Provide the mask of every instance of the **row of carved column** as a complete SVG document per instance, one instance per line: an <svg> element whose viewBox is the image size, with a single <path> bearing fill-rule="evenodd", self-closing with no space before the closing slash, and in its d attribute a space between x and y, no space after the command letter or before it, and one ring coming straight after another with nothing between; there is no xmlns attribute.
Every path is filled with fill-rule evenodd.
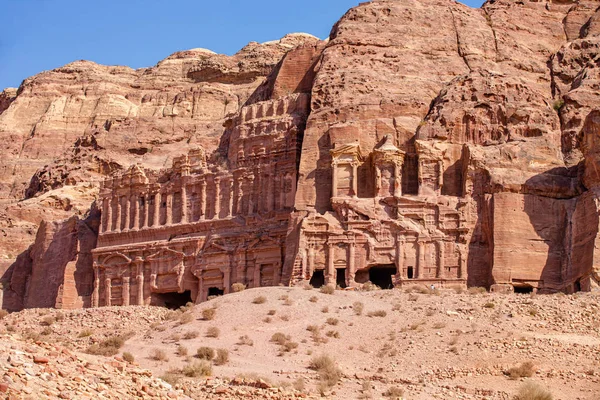
<svg viewBox="0 0 600 400"><path fill-rule="evenodd" d="M423 272L426 265L426 241L417 240L417 260L413 274L412 279L446 279L445 256L445 243L442 239L431 243L435 244L437 251L436 277L425 277ZM335 247L337 244L333 242L327 242L326 245L327 252L326 257L327 263L325 271L325 281L327 284L335 282ZM409 279L404 263L404 248L407 242L400 237L396 242L396 258L397 274L398 278L405 280ZM354 283L356 272L356 245L353 241L347 244L347 279L349 284ZM309 245L307 249L302 253L303 277L310 277L314 273L315 267L315 248ZM462 245L459 249L459 278L466 279L467 275L467 251Z"/></svg>
<svg viewBox="0 0 600 400"><path fill-rule="evenodd" d="M130 288L131 280L129 276L118 277L112 276L110 272L104 272L104 306L112 306L112 283L113 279L121 279L122 281L121 293L122 301L121 305L126 306L130 305L131 292ZM136 305L145 305L144 290L144 279L143 260L138 257L134 262L136 274ZM94 289L92 295L92 307L99 307L100 303L100 277L100 269L97 267L94 268Z"/></svg>
<svg viewBox="0 0 600 400"><path fill-rule="evenodd" d="M279 175L275 173L265 174L259 173L237 178L230 176L215 176L213 180L214 184L214 194L210 203L207 198L207 191L208 181L184 183L181 187L181 218L177 223L190 223L205 220L209 214L216 220L223 214L225 219L235 215L251 215L257 212L269 212L275 209L282 209L292 206L295 193L295 175L290 172ZM109 231L118 232L174 224L173 205L174 193L159 191L155 193L137 194L125 196L114 196L104 199L102 205L102 212L105 217L102 226L102 233ZM190 192L195 194L200 193L200 198L188 206ZM161 224L161 206L165 202L165 217ZM226 199L225 204L221 204L223 186L225 186ZM247 195L247 204L244 210L242 198ZM151 214L150 206L153 202L153 209ZM143 214L143 219L139 216Z"/></svg>

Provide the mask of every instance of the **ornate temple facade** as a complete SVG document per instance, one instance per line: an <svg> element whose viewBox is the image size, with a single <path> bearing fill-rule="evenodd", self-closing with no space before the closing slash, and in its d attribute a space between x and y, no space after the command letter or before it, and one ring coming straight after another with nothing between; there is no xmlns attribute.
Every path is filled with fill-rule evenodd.
<svg viewBox="0 0 600 400"><path fill-rule="evenodd" d="M242 282L251 287L279 285L281 281L286 237L290 212L293 208L301 134L308 109L308 95L294 94L275 101L265 101L243 108L230 128L228 152L209 159L201 148L174 160L172 169L155 174L135 165L126 172L104 182L101 189L102 222L97 247L94 251L94 271L95 279L92 306L140 304L172 304L178 300L168 294L186 294L186 300L202 301L213 295L228 293L233 282Z"/></svg>

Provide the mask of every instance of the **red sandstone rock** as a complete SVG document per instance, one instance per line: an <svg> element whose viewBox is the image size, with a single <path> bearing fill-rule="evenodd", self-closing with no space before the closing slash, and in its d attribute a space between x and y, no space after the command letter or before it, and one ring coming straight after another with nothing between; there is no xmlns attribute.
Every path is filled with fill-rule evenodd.
<svg viewBox="0 0 600 400"><path fill-rule="evenodd" d="M228 292L234 282L255 286L304 281L355 286L372 279L385 285L426 284L467 284L501 289L504 285L549 291L589 289L598 283L598 264L594 249L597 234L598 132L599 123L597 58L600 15L593 2L549 2L496 0L476 10L449 0L394 1L382 0L362 4L347 12L333 29L328 43L303 35L289 35L277 43L250 44L232 58L197 49L174 54L152 68L137 71L79 61L25 81L18 93L6 90L0 97L0 133L11 146L0 166L7 173L2 192L9 198L30 197L30 207L8 204L3 221L7 244L20 252L24 238L7 233L33 231L50 203L61 217L75 207L81 214L80 197L56 188L102 179L116 170L121 173L103 183L98 207L102 210L101 230L95 255L94 305L154 303L166 292L190 293L193 299L204 300L212 293ZM37 282L33 257L23 252L11 277L21 296L29 275ZM78 303L67 291L60 302ZM75 271L72 261L57 270ZM77 286L77 278L63 286ZM91 186L80 193L94 193Z"/></svg>

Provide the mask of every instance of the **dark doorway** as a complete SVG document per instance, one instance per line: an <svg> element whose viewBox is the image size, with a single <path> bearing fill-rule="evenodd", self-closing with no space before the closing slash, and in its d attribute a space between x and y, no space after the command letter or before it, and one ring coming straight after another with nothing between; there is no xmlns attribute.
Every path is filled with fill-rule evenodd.
<svg viewBox="0 0 600 400"><path fill-rule="evenodd" d="M413 279L414 274L414 270L412 266L409 266L407 269L407 278L409 279Z"/></svg>
<svg viewBox="0 0 600 400"><path fill-rule="evenodd" d="M514 291L515 293L524 294L529 294L533 292L533 287L529 285L514 285Z"/></svg>
<svg viewBox="0 0 600 400"><path fill-rule="evenodd" d="M152 305L165 307L174 310L186 305L188 302L192 302L191 291L186 291L182 293L171 292L169 293L156 293L152 294Z"/></svg>
<svg viewBox="0 0 600 400"><path fill-rule="evenodd" d="M582 281L578 280L574 283L574 292L580 292L582 290L581 287L581 282Z"/></svg>
<svg viewBox="0 0 600 400"><path fill-rule="evenodd" d="M208 290L208 298L220 296L224 295L224 290L220 289L216 287L210 287Z"/></svg>
<svg viewBox="0 0 600 400"><path fill-rule="evenodd" d="M322 270L315 270L312 276L310 281L310 285L315 288L319 288L325 285L324 271Z"/></svg>
<svg viewBox="0 0 600 400"><path fill-rule="evenodd" d="M344 268L339 268L341 269L336 269L337 274L336 281L336 285L342 288L346 288L347 287L346 282L346 274L345 276L346 269Z"/></svg>
<svg viewBox="0 0 600 400"><path fill-rule="evenodd" d="M397 271L396 267L392 264L387 265L375 266L369 269L369 280L374 284L383 289L391 289L394 287L393 282L393 276L396 275Z"/></svg>

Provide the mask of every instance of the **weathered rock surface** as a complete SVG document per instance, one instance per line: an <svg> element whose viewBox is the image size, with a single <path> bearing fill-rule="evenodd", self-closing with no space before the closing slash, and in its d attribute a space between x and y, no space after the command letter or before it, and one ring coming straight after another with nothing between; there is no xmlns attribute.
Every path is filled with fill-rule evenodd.
<svg viewBox="0 0 600 400"><path fill-rule="evenodd" d="M381 0L364 3L348 11L333 28L328 42L301 34L289 35L276 43L250 44L231 58L200 49L177 53L149 69L137 70L78 62L24 81L16 96L10 89L0 96L0 134L10 146L0 165L4 180L0 189L6 199L40 199L66 185L90 184L137 162L141 165L105 183L100 197L104 220L96 259L96 290L98 305L147 301L149 294L170 292L155 279L169 275L169 286L205 299L212 291L227 293L235 282L253 285L303 281L354 286L384 275L383 284L460 284L524 290L567 291L597 287L599 262L595 255L597 195L600 123L598 69L600 15L593 1L566 2L495 0L476 10L450 0ZM34 210L23 228L7 228L6 244L21 229L34 229L40 219ZM243 241L226 243L233 229L248 232ZM9 204L6 213L11 219L17 206ZM132 286L139 279L141 292ZM156 175L156 169L172 167Z"/></svg>

